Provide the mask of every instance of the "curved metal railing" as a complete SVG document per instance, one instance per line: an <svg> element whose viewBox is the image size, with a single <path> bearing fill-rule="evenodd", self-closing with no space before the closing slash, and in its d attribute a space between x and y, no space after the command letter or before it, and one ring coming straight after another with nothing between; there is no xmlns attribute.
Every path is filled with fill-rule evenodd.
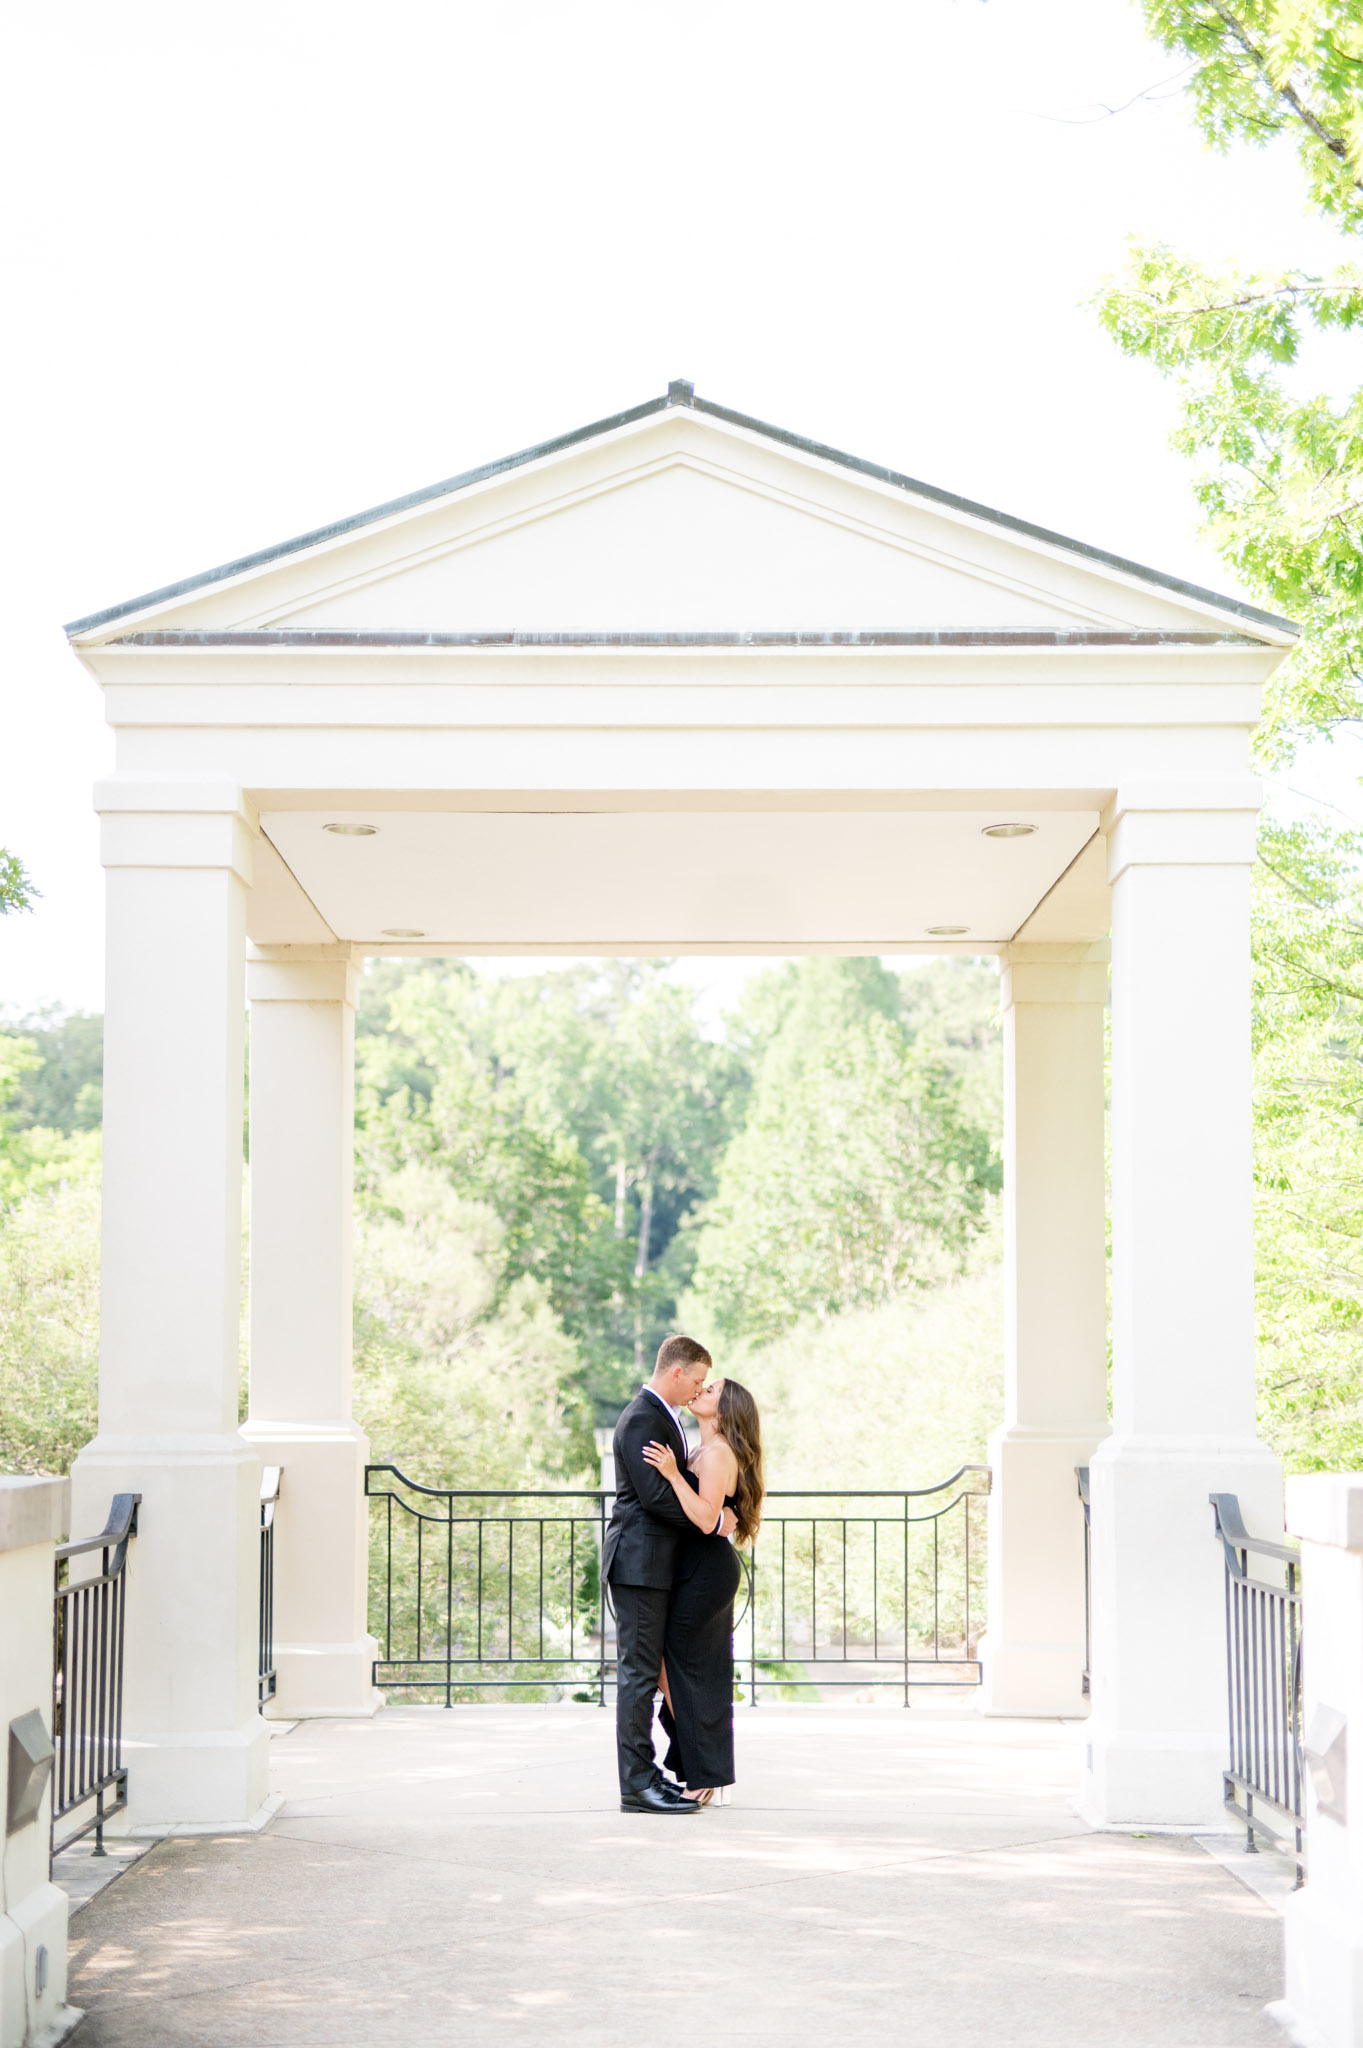
<svg viewBox="0 0 1363 2048"><path fill-rule="evenodd" d="M413 1481L392 1463L366 1467L365 1491L371 1500L370 1626L380 1645L373 1682L385 1690L449 1706L496 1690L518 1695L565 1688L604 1705L614 1663L608 1600L599 1573L611 1495L606 1489L457 1489ZM774 1489L766 1494L762 1529L752 1550L739 1552L746 1578L735 1626L736 1669L747 1700L894 1684L908 1705L911 1686L978 1685L984 1554L983 1501L989 1490L989 1468L965 1463L934 1486L895 1489Z"/></svg>

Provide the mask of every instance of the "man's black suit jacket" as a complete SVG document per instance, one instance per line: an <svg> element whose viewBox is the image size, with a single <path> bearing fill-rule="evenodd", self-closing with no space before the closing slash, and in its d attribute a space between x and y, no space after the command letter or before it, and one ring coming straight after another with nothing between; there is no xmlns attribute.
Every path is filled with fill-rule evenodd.
<svg viewBox="0 0 1363 2048"><path fill-rule="evenodd" d="M684 1511L670 1483L642 1457L643 1446L652 1441L671 1444L684 1478L698 1492L698 1483L686 1467L687 1448L683 1434L659 1399L643 1388L619 1417L613 1439L616 1497L603 1548L602 1575L619 1583L666 1590L695 1567L697 1546L685 1541L689 1537L706 1538Z"/></svg>

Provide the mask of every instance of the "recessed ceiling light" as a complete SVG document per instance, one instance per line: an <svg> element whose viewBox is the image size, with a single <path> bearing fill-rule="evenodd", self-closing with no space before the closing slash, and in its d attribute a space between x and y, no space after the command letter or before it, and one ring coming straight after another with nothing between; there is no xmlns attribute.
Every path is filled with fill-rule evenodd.
<svg viewBox="0 0 1363 2048"><path fill-rule="evenodd" d="M1038 829L1037 825L1021 822L1001 822L982 829L983 836L998 839L1010 839L1033 835Z"/></svg>
<svg viewBox="0 0 1363 2048"><path fill-rule="evenodd" d="M330 833L340 836L376 836L379 829L369 824L346 822L332 822L324 824L323 829Z"/></svg>
<svg viewBox="0 0 1363 2048"><path fill-rule="evenodd" d="M424 930L412 928L383 928L382 936L398 939L424 939L427 935Z"/></svg>
<svg viewBox="0 0 1363 2048"><path fill-rule="evenodd" d="M962 925L949 925L945 924L925 928L929 936L959 936L967 934L970 928Z"/></svg>

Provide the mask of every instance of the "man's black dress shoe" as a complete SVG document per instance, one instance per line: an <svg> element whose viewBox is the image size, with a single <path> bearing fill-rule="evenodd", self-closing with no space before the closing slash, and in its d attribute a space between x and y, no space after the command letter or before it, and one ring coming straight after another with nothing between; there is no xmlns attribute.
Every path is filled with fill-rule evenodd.
<svg viewBox="0 0 1363 2048"><path fill-rule="evenodd" d="M700 1808L691 1800L679 1796L655 1782L635 1791L621 1793L621 1810L628 1812L643 1812L661 1814L678 1814L699 1812Z"/></svg>

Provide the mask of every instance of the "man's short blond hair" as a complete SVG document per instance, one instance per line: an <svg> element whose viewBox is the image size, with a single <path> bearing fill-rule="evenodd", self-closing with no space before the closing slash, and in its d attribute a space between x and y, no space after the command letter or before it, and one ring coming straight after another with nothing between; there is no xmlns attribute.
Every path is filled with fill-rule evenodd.
<svg viewBox="0 0 1363 2048"><path fill-rule="evenodd" d="M655 1364L655 1375L677 1368L692 1368L700 1364L708 1371L714 1363L708 1350L696 1340L683 1334L673 1334L666 1337L659 1349Z"/></svg>

